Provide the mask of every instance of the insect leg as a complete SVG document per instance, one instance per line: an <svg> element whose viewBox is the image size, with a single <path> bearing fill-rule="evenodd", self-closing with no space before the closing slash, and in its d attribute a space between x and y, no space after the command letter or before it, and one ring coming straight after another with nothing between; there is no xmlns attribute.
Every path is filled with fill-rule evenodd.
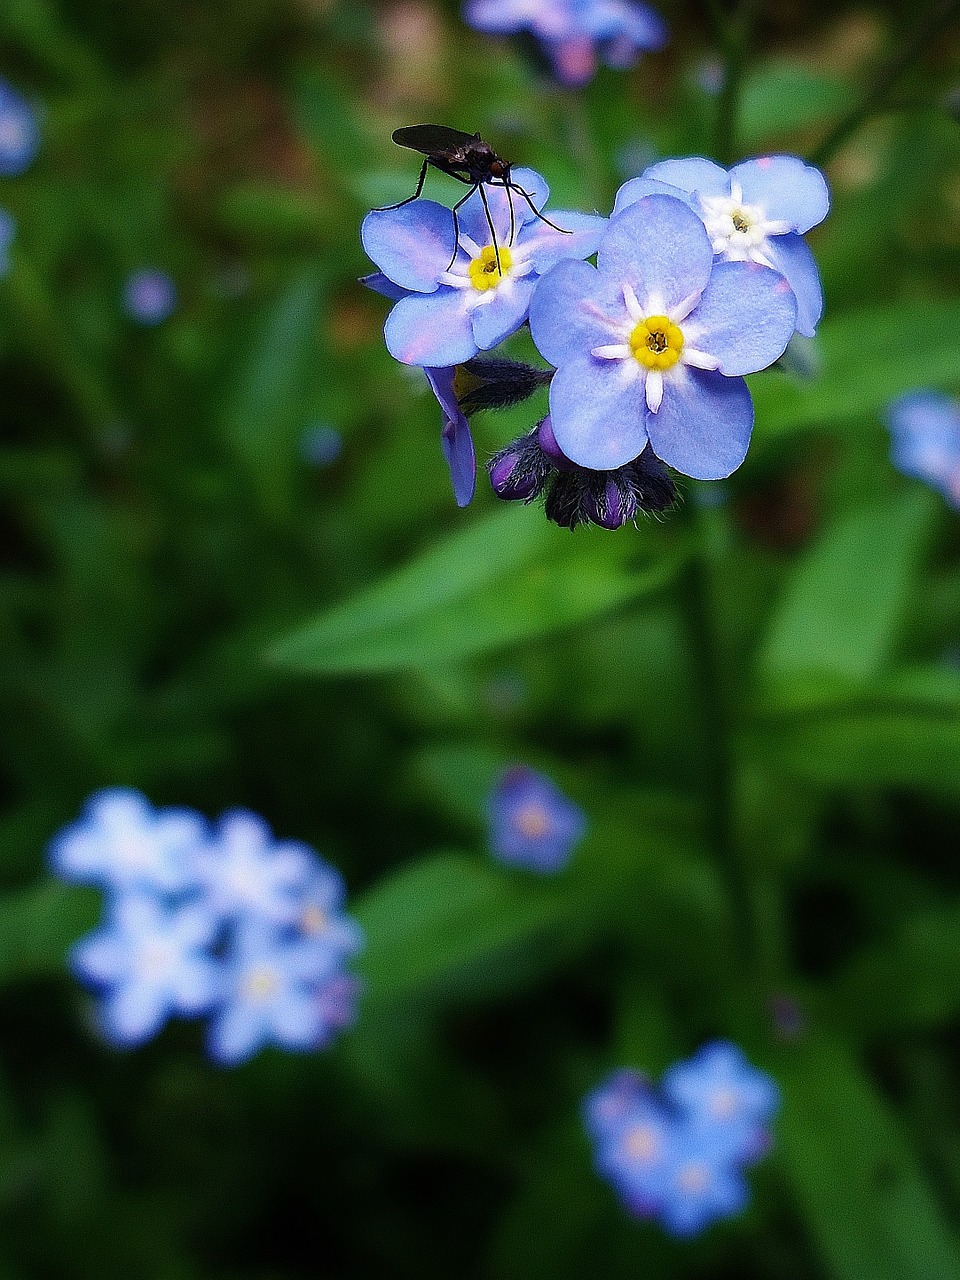
<svg viewBox="0 0 960 1280"><path fill-rule="evenodd" d="M510 189L516 190L525 200L538 219L542 221L553 229L564 234L572 234L572 231L559 227L544 216L536 207L531 197L531 195L517 184L511 183L509 185Z"/></svg>
<svg viewBox="0 0 960 1280"><path fill-rule="evenodd" d="M495 251L495 256L498 273L502 274L499 250L496 233L485 192L482 183L478 183L478 187L482 202L485 212L488 225L491 232L493 246Z"/></svg>
<svg viewBox="0 0 960 1280"><path fill-rule="evenodd" d="M459 224L457 215L457 211L474 192L476 191L480 184L475 184L455 205L452 210L455 238L453 254L446 269L448 271L452 268L459 248Z"/></svg>
<svg viewBox="0 0 960 1280"><path fill-rule="evenodd" d="M423 162L415 192L409 197L396 204L380 207L374 210L376 212L387 211L399 208L416 200L421 194L430 162L428 157Z"/></svg>
<svg viewBox="0 0 960 1280"><path fill-rule="evenodd" d="M515 238L515 212L512 199L512 192L511 188L508 184L506 187L508 197L508 201L510 209L510 246L513 246Z"/></svg>

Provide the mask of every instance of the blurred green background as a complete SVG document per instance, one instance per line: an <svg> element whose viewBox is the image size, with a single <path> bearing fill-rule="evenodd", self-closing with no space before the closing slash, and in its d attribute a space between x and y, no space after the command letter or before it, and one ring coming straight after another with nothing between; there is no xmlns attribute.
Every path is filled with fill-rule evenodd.
<svg viewBox="0 0 960 1280"><path fill-rule="evenodd" d="M960 38L947 26L828 163L834 212L812 236L828 299L820 337L799 362L753 379L758 424L747 464L724 486L685 484L679 511L617 534L550 527L537 509L499 505L483 482L469 511L455 510L439 448L439 411L419 373L396 366L382 347L383 300L355 285L367 269L356 232L365 210L412 191L417 159L389 143L396 125L431 120L473 130L549 179L555 206L609 211L618 184L658 156L706 153L732 129L739 157L767 148L811 155L918 27L914 5L765 3L732 119L717 124L717 41L706 9L670 0L671 45L627 74L605 71L576 95L545 82L515 46L476 35L440 0L5 0L0 18L0 72L39 108L43 141L36 163L0 190L18 228L0 311L0 1280L278 1280L289 1277L548 1280L587 1276L752 1280L946 1280L960 1271L960 527L941 499L891 469L880 410L893 395L918 385L960 390ZM63 969L65 948L97 918L98 898L47 879L43 850L93 789L138 786L157 804L251 808L342 867L368 938L360 1022L327 1053L302 1059L270 1051L233 1073L206 1064L197 1028L178 1024L138 1053L113 1053L90 1034L88 1002ZM579 1100L614 1065L659 1071L713 1034L733 1038L785 1091L773 1155L753 1172L749 1213L685 1244L627 1218L591 1169ZM566 873L548 880L498 869L486 852L482 814L491 779L514 760L547 770L590 815L591 831ZM123 281L144 265L170 272L181 296L173 318L147 330L123 313ZM544 412L541 403L474 420L484 457ZM322 466L309 457L318 427L341 433L341 454ZM428 194L450 202L454 184L431 176Z"/></svg>

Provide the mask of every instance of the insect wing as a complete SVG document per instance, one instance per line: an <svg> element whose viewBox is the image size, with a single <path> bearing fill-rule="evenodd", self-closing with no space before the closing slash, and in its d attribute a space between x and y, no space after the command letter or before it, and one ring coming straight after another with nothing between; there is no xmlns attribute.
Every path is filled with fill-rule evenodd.
<svg viewBox="0 0 960 1280"><path fill-rule="evenodd" d="M394 142L403 147L417 151L428 156L448 157L452 154L460 154L465 146L476 143L477 136L441 125L422 124L402 127L394 131L392 137Z"/></svg>

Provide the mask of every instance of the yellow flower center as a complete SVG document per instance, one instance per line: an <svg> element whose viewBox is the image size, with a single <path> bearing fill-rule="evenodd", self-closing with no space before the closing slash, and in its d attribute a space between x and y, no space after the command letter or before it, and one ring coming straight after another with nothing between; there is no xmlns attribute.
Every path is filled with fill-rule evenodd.
<svg viewBox="0 0 960 1280"><path fill-rule="evenodd" d="M681 330L666 316L659 315L649 317L638 322L630 337L630 345L632 353L638 362L651 370L665 370L670 368L678 361L684 342Z"/></svg>
<svg viewBox="0 0 960 1280"><path fill-rule="evenodd" d="M321 934L327 926L327 914L315 904L310 904L304 911L301 918L301 927L304 933L314 936Z"/></svg>
<svg viewBox="0 0 960 1280"><path fill-rule="evenodd" d="M515 817L515 823L518 830L523 836L530 838L540 837L546 834L550 828L550 822L549 817L542 807L536 804L528 804L518 811Z"/></svg>
<svg viewBox="0 0 960 1280"><path fill-rule="evenodd" d="M627 1156L632 1159L642 1162L648 1162L656 1158L658 1151L658 1143L656 1134L650 1126L636 1126L628 1131L624 1139L624 1149Z"/></svg>
<svg viewBox="0 0 960 1280"><path fill-rule="evenodd" d="M261 968L252 971L247 977L245 984L247 996L254 1000L260 1001L269 999L276 991L279 985L275 972L267 968Z"/></svg>
<svg viewBox="0 0 960 1280"><path fill-rule="evenodd" d="M738 232L743 233L747 232L750 228L752 224L742 211L738 210L733 213L731 219L734 227Z"/></svg>
<svg viewBox="0 0 960 1280"><path fill-rule="evenodd" d="M512 255L510 249L503 245L496 248L491 244L482 249L480 255L469 264L469 274L473 288L481 292L496 288L505 274L510 270L512 263ZM497 259L499 253L499 268Z"/></svg>

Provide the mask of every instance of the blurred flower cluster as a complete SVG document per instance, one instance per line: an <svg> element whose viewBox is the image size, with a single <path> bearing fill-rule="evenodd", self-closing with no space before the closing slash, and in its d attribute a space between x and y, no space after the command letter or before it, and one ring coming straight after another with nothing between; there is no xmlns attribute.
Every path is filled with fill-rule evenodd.
<svg viewBox="0 0 960 1280"><path fill-rule="evenodd" d="M742 1170L763 1155L769 1144L768 1126L779 1106L779 1091L772 1078L751 1066L736 1045L720 1041L706 1045L690 1059L673 1064L664 1074L657 1090L642 1076L629 1070L615 1072L585 1100L584 1113L586 1127L593 1145L597 1172L612 1184L626 1208L639 1217L656 1218L669 1233L680 1237L695 1235L717 1220L735 1215L745 1207L750 1193Z"/></svg>
<svg viewBox="0 0 960 1280"><path fill-rule="evenodd" d="M478 30L492 34L528 33L537 39L547 56L557 79L568 86L579 86L589 81L595 73L598 60L615 69L625 69L633 65L641 52L660 49L667 41L667 26L657 13L647 5L629 0L467 0L464 11L466 21Z"/></svg>
<svg viewBox="0 0 960 1280"><path fill-rule="evenodd" d="M243 810L228 812L212 827L200 814L184 809L154 809L138 792L112 788L92 796L79 820L61 831L50 846L51 867L66 880L99 886L105 893L105 913L99 929L79 941L70 958L75 976L100 993L97 1019L105 1037L118 1046L138 1045L152 1038L171 1016L209 1015L208 1050L215 1060L228 1066L245 1060L268 1043L300 1051L319 1049L353 1020L357 982L343 968L363 943L358 925L342 911L346 891L341 876L304 844L275 840L263 819Z"/></svg>
<svg viewBox="0 0 960 1280"><path fill-rule="evenodd" d="M15 177L23 173L32 164L40 145L40 132L35 112L25 98L5 80L0 79L0 177ZM10 269L9 250L15 236L16 226L13 217L0 207L0 278Z"/></svg>
<svg viewBox="0 0 960 1280"><path fill-rule="evenodd" d="M906 475L923 480L943 495L953 508L960 507L960 403L941 392L918 388L905 394L888 405L886 419L891 435L891 458L895 466Z"/></svg>
<svg viewBox="0 0 960 1280"><path fill-rule="evenodd" d="M514 766L503 774L494 787L489 804L489 828L491 849L495 857L504 863L546 873L562 870L586 832L586 817L581 808L563 794L550 778L524 766Z"/></svg>
<svg viewBox="0 0 960 1280"><path fill-rule="evenodd" d="M812 337L823 308L819 273L802 235L826 217L830 199L823 175L794 156L764 156L726 170L704 158L661 162L620 187L611 219L563 211L544 214L549 191L539 173L513 170L515 186L486 183L462 201L462 215L422 198L366 215L361 232L364 248L380 270L363 282L395 301L384 330L389 353L404 364L423 367L444 412L443 443L460 506L473 496L475 459L468 414L520 402L549 381L549 417L496 455L490 465L491 484L500 498L528 502L544 494L548 518L569 528L588 522L610 529L670 506L676 495L665 465L696 480L722 480L743 463L755 416L744 376L764 370L781 358L794 332ZM482 356L525 325L553 371Z"/></svg>

